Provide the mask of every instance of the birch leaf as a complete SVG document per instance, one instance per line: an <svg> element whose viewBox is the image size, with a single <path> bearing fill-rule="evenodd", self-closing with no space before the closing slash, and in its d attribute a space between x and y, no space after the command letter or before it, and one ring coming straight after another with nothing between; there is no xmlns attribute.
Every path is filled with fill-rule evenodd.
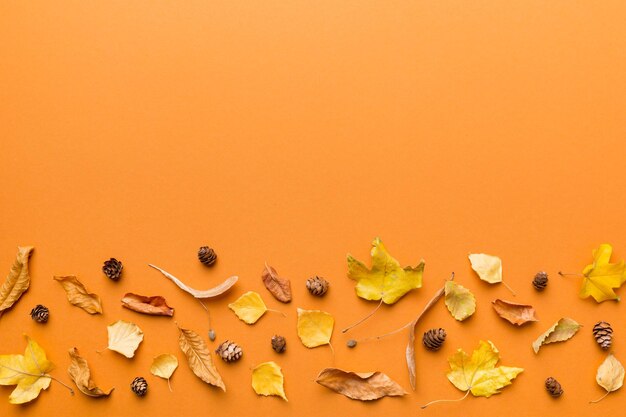
<svg viewBox="0 0 626 417"><path fill-rule="evenodd" d="M66 292L68 300L72 305L79 307L90 314L102 314L102 306L100 297L98 295L88 292L84 285L74 276L54 276L54 280L58 281Z"/></svg>
<svg viewBox="0 0 626 417"><path fill-rule="evenodd" d="M274 268L266 264L262 275L262 279L265 286L272 295L278 300L284 303L289 303L292 298L290 280L279 276Z"/></svg>
<svg viewBox="0 0 626 417"><path fill-rule="evenodd" d="M582 326L574 320L570 318L562 318L544 333L535 340L532 345L534 352L537 353L541 347L546 344L565 341L574 336Z"/></svg>
<svg viewBox="0 0 626 417"><path fill-rule="evenodd" d="M190 294L196 298L210 298L218 296L229 290L238 280L238 276L232 276L228 278L220 284L207 290L198 290L190 287L170 273L150 263L149 266L157 270L177 285L181 289Z"/></svg>
<svg viewBox="0 0 626 417"><path fill-rule="evenodd" d="M167 380L169 388L171 392L170 378L178 366L178 361L175 355L169 354L161 354L153 359L152 366L151 364L150 371L151 373L156 376Z"/></svg>
<svg viewBox="0 0 626 417"><path fill-rule="evenodd" d="M237 316L241 320L248 324L253 324L261 318L267 310L267 308L259 294L253 291L249 291L241 296L234 302L229 304L228 306Z"/></svg>
<svg viewBox="0 0 626 417"><path fill-rule="evenodd" d="M609 263L612 252L612 246L608 244L602 244L599 248L593 251L593 263L585 267L583 271L583 283L579 294L582 299L591 296L598 302L615 299L620 300L613 290L620 287L626 280L626 268L623 260L613 264Z"/></svg>
<svg viewBox="0 0 626 417"><path fill-rule="evenodd" d="M136 324L120 320L107 327L108 333L108 349L115 351L129 358L134 357L135 352L139 345L143 340L143 332Z"/></svg>
<svg viewBox="0 0 626 417"><path fill-rule="evenodd" d="M205 342L198 334L193 331L179 327L180 334L179 337L179 346L187 358L189 367L196 376L208 384L219 387L224 391L226 391L224 383L219 373L214 365L208 348Z"/></svg>
<svg viewBox="0 0 626 417"><path fill-rule="evenodd" d="M346 371L335 368L326 368L320 372L316 379L317 383L351 399L364 401L375 400L387 396L402 396L406 394L405 390L397 383L390 378L386 374L379 372L375 372L359 373Z"/></svg>
<svg viewBox="0 0 626 417"><path fill-rule="evenodd" d="M91 397L101 397L110 395L114 388L112 388L107 392L104 391L97 386L91 378L91 372L88 365L88 362L78 354L78 351L75 347L69 350L69 354L71 361L70 365L68 368L68 373L80 391L84 394Z"/></svg>
<svg viewBox="0 0 626 417"><path fill-rule="evenodd" d="M304 345L308 348L312 348L327 344L329 345L334 325L334 320L333 316L326 312L318 310L305 310L298 308L297 311L298 315L297 328L298 335Z"/></svg>
<svg viewBox="0 0 626 417"><path fill-rule="evenodd" d="M261 363L252 370L252 386L255 392L259 395L268 396L272 395L279 396L286 401L288 401L284 391L284 379L281 368L275 362L271 361L269 362Z"/></svg>
<svg viewBox="0 0 626 417"><path fill-rule="evenodd" d="M476 300L473 294L469 290L453 281L447 281L445 285L445 304L448 309L454 318L459 321L462 321L474 314L476 307Z"/></svg>
<svg viewBox="0 0 626 417"><path fill-rule="evenodd" d="M526 323L538 321L535 314L535 309L530 305L519 304L499 299L495 299L492 303L493 308L500 317L515 325L520 326Z"/></svg>
<svg viewBox="0 0 626 417"><path fill-rule="evenodd" d="M468 256L473 270L477 273L480 279L491 284L502 282L502 263L500 258L496 256L484 254L471 254Z"/></svg>
<svg viewBox="0 0 626 417"><path fill-rule="evenodd" d="M6 310L12 307L15 302L20 298L22 294L28 290L30 284L30 280L28 264L30 256L35 247L32 246L27 246L23 247L18 247L18 252L15 260L0 290L0 316Z"/></svg>
<svg viewBox="0 0 626 417"><path fill-rule="evenodd" d="M127 293L121 300L122 306L131 310L144 314L150 315L167 316L172 317L174 313L174 309L172 307L168 306L166 300L161 296L151 296L149 297L131 293Z"/></svg>
<svg viewBox="0 0 626 417"><path fill-rule="evenodd" d="M610 393L619 389L623 386L625 371L621 363L616 359L611 352L597 370L596 380L599 385L607 391L605 395L599 399L591 402L594 403L600 401Z"/></svg>

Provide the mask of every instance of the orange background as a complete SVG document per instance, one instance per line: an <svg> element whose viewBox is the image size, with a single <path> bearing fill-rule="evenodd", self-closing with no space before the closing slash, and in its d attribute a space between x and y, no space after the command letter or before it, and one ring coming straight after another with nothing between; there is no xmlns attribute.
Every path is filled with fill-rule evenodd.
<svg viewBox="0 0 626 417"><path fill-rule="evenodd" d="M624 408L624 388L594 406L586 403L605 393L595 382L595 371L605 356L590 335L594 322L607 319L615 328L614 354L626 362L625 308L618 303L578 299L579 278L558 278L559 269L578 272L591 260L591 250L606 241L615 246L614 260L626 257L624 130L626 99L626 5L620 1L584 2L558 1L227 1L67 1L45 2L4 1L0 3L0 267L8 271L19 245L33 244L32 287L0 321L1 354L23 352L25 332L41 344L57 367L53 374L67 382L68 348L76 346L90 363L95 381L103 388L117 387L109 399L93 400L55 384L27 407L7 404L12 387L0 387L2 416L87 415L92 416L241 415L480 415L608 415ZM412 319L451 272L478 297L476 316L460 324L452 319L440 301L417 329L418 338L430 327L446 327L449 336L442 350L433 354L417 344L418 390L404 397L363 404L337 395L313 382L319 370L330 365L357 371L382 370L410 391L404 359L405 333L347 350L345 340L382 334ZM127 292L164 296L176 308L175 321L206 336L207 316L196 302L146 264L155 263L199 288L209 288L234 273L241 281L223 297L209 303L219 342L230 337L246 351L238 364L217 364L228 388L224 394L193 376L178 348L174 320L139 315L122 308L118 300ZM376 304L358 299L346 274L345 254L349 252L368 263L370 241L379 235L403 266L426 259L425 284L347 335L338 330L370 311ZM526 369L501 395L420 409L419 405L437 398L457 398L463 395L446 380L447 358L459 347L470 352L481 339L491 339L501 351L503 364ZM515 301L534 304L541 321L518 329L497 317L489 304L495 298L513 299L504 286L483 284L470 270L467 253L484 251L503 257L505 279L518 293ZM335 315L334 358L327 347L308 350L297 340L295 307L322 309ZM67 303L63 289L51 279L54 274L75 274L104 300L104 315L92 317ZM119 319L133 320L145 331L145 340L132 361L106 349L106 326ZM250 367L271 359L283 366L288 401L256 396L250 386ZM226 306L247 289L260 292L268 306L285 312L287 317L269 313L253 326L244 325ZM532 353L530 342L562 316L570 316L586 326L570 341ZM289 306L276 302L262 286L260 274L265 260L293 282L294 300ZM166 382L148 374L152 357L167 351L181 360L169 393ZM312 298L304 288L306 277L316 274L326 277L332 286L325 299ZM121 282L108 281L99 268L109 256L123 260L125 267ZM195 252L204 243L215 247L220 259L213 270L201 266ZM127 386L136 375L144 375L151 386L147 398L136 398ZM548 375L560 380L566 393L559 401L549 398L542 385ZM49 324L35 324L27 315L37 302L51 307ZM549 288L540 295L530 286L533 275L543 268L551 274ZM280 357L270 349L269 338L276 332L288 337L288 352Z"/></svg>

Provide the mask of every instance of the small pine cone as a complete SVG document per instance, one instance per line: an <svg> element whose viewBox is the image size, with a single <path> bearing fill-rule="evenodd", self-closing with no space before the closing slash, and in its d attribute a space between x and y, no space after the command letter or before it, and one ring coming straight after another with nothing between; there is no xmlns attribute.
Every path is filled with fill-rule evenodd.
<svg viewBox="0 0 626 417"><path fill-rule="evenodd" d="M283 353L286 349L286 341L284 337L278 335L274 335L271 340L271 344L274 351L278 353Z"/></svg>
<svg viewBox="0 0 626 417"><path fill-rule="evenodd" d="M446 332L442 327L437 329L431 329L424 333L423 338L423 343L426 348L430 350L435 351L439 350L444 342L446 337Z"/></svg>
<svg viewBox="0 0 626 417"><path fill-rule="evenodd" d="M30 314L32 319L39 323L45 323L48 321L49 317L49 309L46 307L42 305L38 304L35 308L32 309Z"/></svg>
<svg viewBox="0 0 626 417"><path fill-rule="evenodd" d="M325 295L328 290L329 286L329 282L323 278L318 276L307 279L306 283L306 287L311 294L315 296L321 297Z"/></svg>
<svg viewBox="0 0 626 417"><path fill-rule="evenodd" d="M242 348L234 342L230 341L231 340L226 340L217 348L215 352L221 357L223 361L227 362L227 363L236 361L240 359L243 353Z"/></svg>
<svg viewBox="0 0 626 417"><path fill-rule="evenodd" d="M198 258L201 263L207 266L211 266L216 262L217 256L214 250L211 248L207 246L203 246L199 248L198 253Z"/></svg>
<svg viewBox="0 0 626 417"><path fill-rule="evenodd" d="M600 321L594 325L593 330L593 334L595 338L597 343L601 346L601 348L605 350L611 347L612 341L612 336L613 330L610 324L604 321Z"/></svg>
<svg viewBox="0 0 626 417"><path fill-rule="evenodd" d="M548 276L546 272L542 271L539 271L535 276L532 282L532 283L534 287L537 291L543 291L546 287L548 283Z"/></svg>
<svg viewBox="0 0 626 417"><path fill-rule="evenodd" d="M132 390L137 396L142 397L146 395L148 388L148 384L146 380L142 377L136 377L132 382L130 385Z"/></svg>
<svg viewBox="0 0 626 417"><path fill-rule="evenodd" d="M555 379L551 377L548 377L545 382L545 386L547 391L551 396L556 397L554 398L559 397L563 394L563 390L559 382Z"/></svg>
<svg viewBox="0 0 626 417"><path fill-rule="evenodd" d="M120 279L123 268L122 262L121 262L114 258L110 258L109 260L105 261L102 270L106 276L110 279L114 281L118 281Z"/></svg>

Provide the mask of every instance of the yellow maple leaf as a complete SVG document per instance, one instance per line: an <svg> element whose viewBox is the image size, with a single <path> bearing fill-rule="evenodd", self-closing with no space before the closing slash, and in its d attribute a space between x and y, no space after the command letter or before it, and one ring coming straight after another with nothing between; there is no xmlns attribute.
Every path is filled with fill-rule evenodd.
<svg viewBox="0 0 626 417"><path fill-rule="evenodd" d="M331 343L330 342L334 325L334 319L332 315L326 312L318 310L305 310L298 308L297 311L298 315L297 328L298 335L305 346L311 348Z"/></svg>
<svg viewBox="0 0 626 417"><path fill-rule="evenodd" d="M279 396L288 402L288 400L285 394L283 385L284 379L281 368L275 362L271 361L262 363L255 367L252 372L252 387L257 394L266 396L273 395Z"/></svg>
<svg viewBox="0 0 626 417"><path fill-rule="evenodd" d="M585 267L583 271L583 281L580 293L580 298L585 298L591 296L598 302L615 299L619 300L619 297L614 293L613 289L618 288L626 281L626 268L623 260L617 263L609 263L612 252L612 246L608 244L601 244L598 248L593 251L593 263Z"/></svg>
<svg viewBox="0 0 626 417"><path fill-rule="evenodd" d="M388 253L380 238L376 238L372 243L371 255L372 263L372 268L368 269L364 264L350 255L347 256L348 268L348 277L357 281L356 292L359 297L368 300L381 300L386 304L393 304L408 292L421 287L424 267L425 263L422 259L415 268L409 266L402 268L397 260Z"/></svg>
<svg viewBox="0 0 626 417"><path fill-rule="evenodd" d="M229 304L228 306L237 316L241 320L248 324L254 324L268 310L261 297L259 294L253 291L249 291L241 296L234 302Z"/></svg>

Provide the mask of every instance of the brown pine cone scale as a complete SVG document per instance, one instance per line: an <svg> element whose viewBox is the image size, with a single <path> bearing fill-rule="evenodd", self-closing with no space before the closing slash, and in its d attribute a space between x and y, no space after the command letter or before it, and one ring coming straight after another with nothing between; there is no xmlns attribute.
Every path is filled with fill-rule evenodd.
<svg viewBox="0 0 626 417"><path fill-rule="evenodd" d="M442 327L437 329L431 329L424 333L423 338L423 343L426 348L432 351L436 351L439 350L444 342L447 335L445 330Z"/></svg>

